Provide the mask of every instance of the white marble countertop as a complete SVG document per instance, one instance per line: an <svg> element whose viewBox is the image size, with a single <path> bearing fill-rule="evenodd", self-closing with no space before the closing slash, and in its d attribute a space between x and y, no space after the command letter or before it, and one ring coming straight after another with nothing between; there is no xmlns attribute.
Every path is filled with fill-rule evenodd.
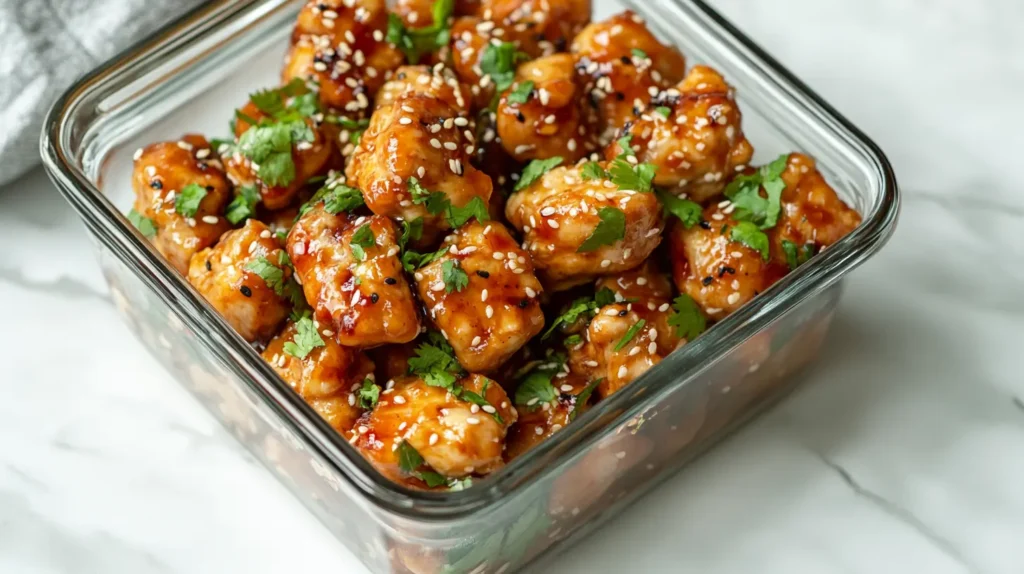
<svg viewBox="0 0 1024 574"><path fill-rule="evenodd" d="M720 0L714 4L881 144L890 156L905 193L904 216L888 248L852 275L826 351L800 391L699 462L670 480L591 538L532 571L546 573L690 572L737 573L849 572L1024 573L1024 360L1024 270L1024 190L1019 173L1024 140L1023 4L1014 1ZM183 390L157 366L115 315L83 228L39 170L0 192L0 235L6 248L0 260L0 298L6 302L0 337L0 573L301 572L311 568L358 574L366 571Z"/></svg>

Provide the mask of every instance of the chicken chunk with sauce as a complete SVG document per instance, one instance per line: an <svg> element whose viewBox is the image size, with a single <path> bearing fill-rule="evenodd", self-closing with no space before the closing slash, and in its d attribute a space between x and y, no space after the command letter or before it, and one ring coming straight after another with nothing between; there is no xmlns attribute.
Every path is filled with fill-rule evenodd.
<svg viewBox="0 0 1024 574"><path fill-rule="evenodd" d="M326 421L340 433L347 433L365 410L360 406L359 392L367 378L372 384L374 377L374 363L362 352L356 349L341 346L334 340L332 332L327 329L317 329L320 345L313 348L304 357L289 353L287 343L294 343L300 332L294 321L289 321L284 330L271 340L261 355L285 381ZM313 322L307 319L309 327Z"/></svg>
<svg viewBox="0 0 1024 574"><path fill-rule="evenodd" d="M428 471L433 471L448 479L456 479L472 475L487 475L503 466L503 451L508 428L517 420L517 413L501 386L491 379L478 375L471 375L458 382L460 388L482 397L490 408L486 410L478 405L457 397L447 389L429 385L421 379L411 376L395 380L390 388L382 393L376 407L358 422L352 436L355 445L366 458L385 475L413 486L423 487L423 483L401 468L399 461L399 444L405 441L423 457Z"/></svg>
<svg viewBox="0 0 1024 574"><path fill-rule="evenodd" d="M227 232L214 247L200 251L192 257L187 279L247 342L264 341L273 336L291 311L296 300L301 298L301 294L292 282L292 269L286 262L283 249L266 224L250 218L242 228Z"/></svg>
<svg viewBox="0 0 1024 574"><path fill-rule="evenodd" d="M535 274L530 258L500 223L473 221L447 237L441 248L447 248L444 255L414 273L418 294L432 320L444 334L463 367L471 372L491 372L497 369L544 328L544 317L539 298L543 289Z"/></svg>
<svg viewBox="0 0 1024 574"><path fill-rule="evenodd" d="M195 253L212 245L232 226L222 215L224 208L231 198L232 187L206 139L198 135L186 135L178 141L152 144L137 151L134 161L132 184L135 195L134 209L140 216L151 220L155 228L155 234L151 239L157 249L177 271L187 274L190 260ZM187 187L192 194L202 194L193 212L184 202L190 198L183 197Z"/></svg>
<svg viewBox="0 0 1024 574"><path fill-rule="evenodd" d="M694 201L703 202L719 194L736 172L743 170L752 158L753 148L744 136L741 125L741 114L734 98L733 89L717 71L705 66L695 66L677 88L671 88L655 96L641 118L627 127L625 132L631 137L630 144L639 162L652 164L657 169L654 183L677 195L685 194ZM618 157L623 151L617 140L607 147L606 154L607 159Z"/></svg>
<svg viewBox="0 0 1024 574"><path fill-rule="evenodd" d="M313 316L321 325L331 329L340 345L368 348L388 343L404 343L416 338L420 328L419 314L399 259L395 226L390 220L379 216L367 217L344 213L332 214L320 203L301 217L288 235L287 247L306 297L313 309Z"/></svg>
<svg viewBox="0 0 1024 574"><path fill-rule="evenodd" d="M662 208L655 194L619 189L608 180L584 179L579 167L554 168L532 184L510 196L506 205L506 217L521 233L542 281L549 290L561 290L597 277L631 269L642 264L660 243L663 224Z"/></svg>

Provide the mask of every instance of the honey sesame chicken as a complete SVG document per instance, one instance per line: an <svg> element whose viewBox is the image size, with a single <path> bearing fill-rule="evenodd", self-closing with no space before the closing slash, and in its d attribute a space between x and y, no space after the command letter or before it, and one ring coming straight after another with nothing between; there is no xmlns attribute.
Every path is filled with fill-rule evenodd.
<svg viewBox="0 0 1024 574"><path fill-rule="evenodd" d="M431 469L445 478L459 478L472 475L487 475L503 466L502 454L508 429L517 419L517 413L501 386L488 378L472 374L458 382L461 388L482 397L487 405L482 407L453 395L449 390L431 385L416 377L405 377L389 382L376 407L359 421L351 433L351 440L367 459L386 476L409 485L423 487L423 483L401 467L398 448L403 441L415 449Z"/></svg>
<svg viewBox="0 0 1024 574"><path fill-rule="evenodd" d="M192 256L188 272L188 280L199 292L247 342L264 341L273 336L292 308L289 291L292 272L289 266L282 263L284 251L266 224L250 218L242 228L225 233L214 247L205 249Z"/></svg>
<svg viewBox="0 0 1024 574"><path fill-rule="evenodd" d="M415 272L417 292L431 319L445 335L461 365L471 372L491 372L499 367L544 328L544 317L539 298L543 290L535 275L530 258L501 224L494 222L472 222L447 237L441 248L448 247L443 256Z"/></svg>
<svg viewBox="0 0 1024 574"><path fill-rule="evenodd" d="M292 45L287 55L281 81L285 84L296 78L314 81L318 87L320 100L327 107L347 116L361 117L369 113L371 100L393 71L404 62L404 55L385 38L388 18L384 0L311 0L300 11L292 36Z"/></svg>
<svg viewBox="0 0 1024 574"><path fill-rule="evenodd" d="M232 187L223 170L221 163L204 137L189 134L177 141L152 144L137 151L133 166L132 185L135 196L134 208L137 213L153 222L155 233L151 239L156 248L178 272L186 275L192 256L197 252L213 245L232 225L221 215L231 196ZM188 203L198 195L200 200L191 209ZM188 191L192 197L182 197Z"/></svg>
<svg viewBox="0 0 1024 574"><path fill-rule="evenodd" d="M591 24L591 0L312 0L300 7L278 85L254 92L233 117L234 140L212 145L199 134L138 149L131 179L136 201L127 218L304 401L383 475L414 490L462 490L572 425L578 416L632 383L620 401L649 390L639 377L858 227L862 218L831 188L812 157L795 152L756 167L733 89L719 72L701 64L688 69L681 51L657 38L644 20L629 10ZM549 501L553 516L600 508L613 483L653 452L682 450L693 441L721 393L708 386L698 409L648 410L673 432L664 446L637 432L647 410L607 437L555 486ZM769 330L740 358L739 375L775 377L777 364L805 361L807 352L786 355ZM408 554L400 562L434 568L448 559L436 553Z"/></svg>
<svg viewBox="0 0 1024 574"><path fill-rule="evenodd" d="M350 184L362 190L367 206L376 214L409 221L422 217L427 235L435 235L451 227L441 212L430 213L426 193L439 192L453 206L462 207L478 196L486 204L492 193L491 179L470 163L474 148L474 140L468 119L443 100L419 93L406 93L396 98L391 106L376 111L346 171ZM423 193L414 197L413 192L418 190Z"/></svg>
<svg viewBox="0 0 1024 574"><path fill-rule="evenodd" d="M314 207L299 219L288 235L287 248L307 301L313 308L313 316L322 325L331 329L340 345L368 348L388 343L404 343L416 338L420 328L419 313L399 259L395 226L390 220L379 216L366 217L343 213L331 215L321 203Z"/></svg>
<svg viewBox="0 0 1024 574"><path fill-rule="evenodd" d="M365 409L360 406L359 390L368 378L372 383L374 376L374 363L362 352L353 348L340 346L327 328L317 328L320 345L307 351L304 357L290 352L288 343L294 343L300 336L295 321L289 321L284 329L272 339L261 355L287 383L326 421L340 433L349 432Z"/></svg>
<svg viewBox="0 0 1024 574"><path fill-rule="evenodd" d="M753 148L744 136L741 125L741 114L734 98L733 90L719 73L707 66L695 66L678 86L660 93L651 100L650 106L637 121L626 127L626 133L632 136L631 143L640 162L649 162L657 168L654 184L667 188L675 195L685 194L694 201L707 201L721 192L733 174L745 168L752 158ZM605 155L610 159L623 152L616 141L609 145Z"/></svg>
<svg viewBox="0 0 1024 574"><path fill-rule="evenodd" d="M574 58L568 54L556 54L522 64L516 73L514 83L502 94L497 107L497 130L504 148L512 157L521 162L558 157L573 163L597 148L594 132L596 116L584 97L584 90L576 75Z"/></svg>
<svg viewBox="0 0 1024 574"><path fill-rule="evenodd" d="M676 48L662 44L648 29L642 18L628 11L599 22L590 24L575 37L571 49L577 60L577 69L587 82L585 92L600 114L600 129L605 143L609 142L616 131L640 117L654 97L681 81L685 72L685 59Z"/></svg>
<svg viewBox="0 0 1024 574"><path fill-rule="evenodd" d="M506 205L506 217L521 233L542 281L549 290L559 290L583 283L596 277L638 267L660 243L663 224L662 207L654 194L619 189L608 180L590 180L583 178L580 167L561 167L552 170L528 187L512 194ZM618 227L615 231L619 234L607 241L589 245L605 219L615 221Z"/></svg>
<svg viewBox="0 0 1024 574"><path fill-rule="evenodd" d="M731 239L731 230L736 227L737 221L724 211L729 207L712 204L703 211L701 224L686 229L675 223L668 234L674 281L679 290L693 298L710 319L719 320L733 312L772 285L789 270L783 265L768 261L758 251Z"/></svg>

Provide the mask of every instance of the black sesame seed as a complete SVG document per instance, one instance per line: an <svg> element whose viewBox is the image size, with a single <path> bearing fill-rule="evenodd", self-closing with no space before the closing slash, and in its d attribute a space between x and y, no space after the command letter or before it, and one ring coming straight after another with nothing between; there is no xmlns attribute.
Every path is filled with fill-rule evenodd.
<svg viewBox="0 0 1024 574"><path fill-rule="evenodd" d="M703 229L707 230L711 230L711 224L707 221L702 219L699 223L700 227Z"/></svg>
<svg viewBox="0 0 1024 574"><path fill-rule="evenodd" d="M714 277L710 276L706 276L702 281L702 285L707 286L708 286L714 281Z"/></svg>
<svg viewBox="0 0 1024 574"><path fill-rule="evenodd" d="M621 92L615 92L615 96L618 102L619 100L620 102L625 100L625 94Z"/></svg>
<svg viewBox="0 0 1024 574"><path fill-rule="evenodd" d="M527 299L523 299L518 304L521 309L526 309L529 305L529 300Z"/></svg>
<svg viewBox="0 0 1024 574"><path fill-rule="evenodd" d="M526 119L523 113L520 111L521 112L517 112L516 119L521 123L525 123Z"/></svg>
<svg viewBox="0 0 1024 574"><path fill-rule="evenodd" d="M205 265L206 270L208 271L212 271L212 268L210 260L206 260Z"/></svg>
<svg viewBox="0 0 1024 574"><path fill-rule="evenodd" d="M632 62L631 58L627 56L622 56L621 58L621 62L626 65L630 65Z"/></svg>
<svg viewBox="0 0 1024 574"><path fill-rule="evenodd" d="M396 279L391 277L387 277L386 279L385 277L385 283L389 285L393 285L397 284L397 280Z"/></svg>
<svg viewBox="0 0 1024 574"><path fill-rule="evenodd" d="M479 270L475 273L479 276L486 279L490 277L490 276L489 272L480 270Z"/></svg>
<svg viewBox="0 0 1024 574"><path fill-rule="evenodd" d="M251 297L252 293L251 289L247 286L243 285L240 289L241 294L246 297Z"/></svg>
<svg viewBox="0 0 1024 574"><path fill-rule="evenodd" d="M379 300L379 295L376 293L372 293L370 297L371 303L377 303Z"/></svg>
<svg viewBox="0 0 1024 574"><path fill-rule="evenodd" d="M205 188L207 192L211 192L214 191L214 187L211 185L206 185Z"/></svg>
<svg viewBox="0 0 1024 574"><path fill-rule="evenodd" d="M628 311L626 310L621 310L618 315L620 317L624 317L628 315Z"/></svg>
<svg viewBox="0 0 1024 574"><path fill-rule="evenodd" d="M150 182L150 188L159 190L163 188L163 186L162 181L158 179L155 179Z"/></svg>

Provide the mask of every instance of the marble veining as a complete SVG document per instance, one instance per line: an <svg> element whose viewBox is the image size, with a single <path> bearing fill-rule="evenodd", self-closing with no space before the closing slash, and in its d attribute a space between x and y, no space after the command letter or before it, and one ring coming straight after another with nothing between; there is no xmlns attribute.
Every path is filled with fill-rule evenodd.
<svg viewBox="0 0 1024 574"><path fill-rule="evenodd" d="M716 0L714 4L877 141L893 160L906 198L899 230L884 251L851 275L832 336L798 392L687 470L675 476L584 542L530 570L539 573L685 572L790 574L794 572L1016 574L1024 571L1024 362L1020 346L1024 329L1024 197L1018 172L1024 121L1023 3L1007 1ZM365 570L190 397L157 366L116 317L84 229L38 170L0 191L0 231L6 247L0 261L0 291L6 304L0 340L0 573L272 572L325 570L358 574Z"/></svg>

